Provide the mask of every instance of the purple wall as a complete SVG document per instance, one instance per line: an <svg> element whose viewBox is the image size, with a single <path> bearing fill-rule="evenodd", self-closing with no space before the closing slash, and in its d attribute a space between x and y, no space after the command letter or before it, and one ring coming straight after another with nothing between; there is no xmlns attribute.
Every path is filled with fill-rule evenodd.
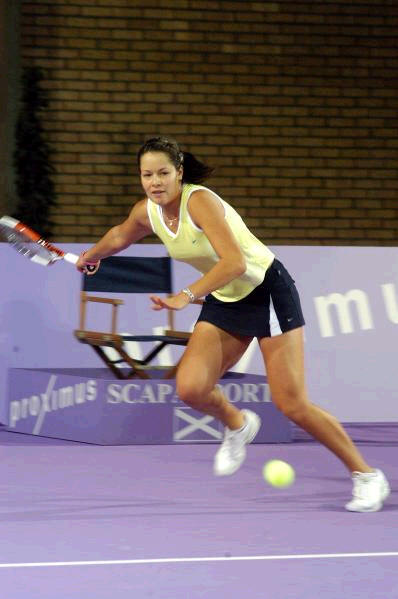
<svg viewBox="0 0 398 599"><path fill-rule="evenodd" d="M397 422L396 357L398 313L398 297L397 293L398 267L395 248L292 247L272 247L290 271L299 289L307 322L306 333L307 377L312 401L329 410L343 422ZM23 258L5 244L0 244L0 267L2 275L0 298L0 420L4 422L6 417L5 408L6 377L8 368L100 368L102 364L90 348L77 342L72 334L78 323L80 276L72 266L62 262L48 269L38 266ZM146 296L125 296L126 304L120 308L119 332L149 332L156 326L165 325L165 315L149 310L150 302ZM235 370L260 375L263 371L261 356L254 343ZM197 275L190 267L174 262L175 290L194 281ZM165 255L162 245L141 245L127 249L121 255ZM176 315L178 328L187 329L194 323L198 308L193 306ZM97 306L90 306L89 323L93 328L110 320L110 316L96 310ZM62 244L63 249L79 253L84 247L80 244ZM171 359L175 359L181 350L173 347Z"/></svg>

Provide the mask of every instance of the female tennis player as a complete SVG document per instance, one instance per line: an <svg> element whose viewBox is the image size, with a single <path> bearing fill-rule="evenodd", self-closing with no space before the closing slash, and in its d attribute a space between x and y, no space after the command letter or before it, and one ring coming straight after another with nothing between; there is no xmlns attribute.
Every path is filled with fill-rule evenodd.
<svg viewBox="0 0 398 599"><path fill-rule="evenodd" d="M175 141L158 136L147 141L138 151L138 165L145 198L135 204L126 220L108 231L98 242L81 256L77 264L79 270L127 247L145 236L155 233L165 245L171 257L189 264L199 271L200 276L187 287L169 298L151 297L153 310L171 309L180 311L196 299L204 297L204 304L179 366L177 374L177 392L181 400L193 408L218 418L225 426L223 441L215 456L214 473L219 476L230 475L238 470L246 456L246 445L254 439L261 425L258 415L249 410L238 410L215 386L220 377L242 357L253 338L257 338L264 361L273 402L289 418L329 449L345 464L353 479L353 497L346 506L349 511L369 512L378 511L391 491L382 470L372 468L364 459L343 428L334 417L308 400L304 372L303 329L304 322L299 296L293 280L284 266L265 245L252 234L236 211L215 193L201 184L213 171L188 152L182 152Z"/></svg>

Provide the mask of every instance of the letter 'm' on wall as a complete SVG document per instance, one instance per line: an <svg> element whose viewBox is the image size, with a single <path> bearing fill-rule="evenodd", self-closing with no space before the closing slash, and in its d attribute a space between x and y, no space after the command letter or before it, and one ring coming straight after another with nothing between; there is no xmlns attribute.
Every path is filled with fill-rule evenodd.
<svg viewBox="0 0 398 599"><path fill-rule="evenodd" d="M340 332L345 334L354 332L354 314L356 314L356 320L359 322L360 328L364 330L373 328L373 320L367 294L363 291L359 289L352 289L345 294L337 293L333 293L327 296L318 296L314 298L315 307L319 325L320 332L322 337L331 337L335 335L333 324L333 315L337 315L337 319L340 328Z"/></svg>

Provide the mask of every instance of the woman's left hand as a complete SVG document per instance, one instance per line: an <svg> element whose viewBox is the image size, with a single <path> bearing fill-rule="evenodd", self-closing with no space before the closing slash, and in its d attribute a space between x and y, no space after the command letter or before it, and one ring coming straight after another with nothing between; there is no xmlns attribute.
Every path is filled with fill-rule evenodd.
<svg viewBox="0 0 398 599"><path fill-rule="evenodd" d="M157 310L167 309L176 310L180 310L184 308L189 304L189 300L187 296L183 293L179 293L179 294L165 298L161 298L157 296L150 296L150 298L153 303L150 309Z"/></svg>

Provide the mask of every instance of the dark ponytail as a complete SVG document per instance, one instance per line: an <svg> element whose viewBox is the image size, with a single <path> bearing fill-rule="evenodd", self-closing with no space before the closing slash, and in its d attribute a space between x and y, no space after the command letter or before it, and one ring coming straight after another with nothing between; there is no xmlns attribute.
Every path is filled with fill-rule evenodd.
<svg viewBox="0 0 398 599"><path fill-rule="evenodd" d="M183 182L196 184L204 181L213 173L214 169L206 165L197 159L194 155L189 152L183 152Z"/></svg>
<svg viewBox="0 0 398 599"><path fill-rule="evenodd" d="M161 152L167 154L176 169L183 167L183 182L188 183L201 183L207 179L215 169L206 165L197 159L194 155L189 152L182 152L179 147L176 141L172 139L164 137L156 137L150 139L145 142L138 152L137 157L138 166L140 166L140 162L143 155L148 152Z"/></svg>

